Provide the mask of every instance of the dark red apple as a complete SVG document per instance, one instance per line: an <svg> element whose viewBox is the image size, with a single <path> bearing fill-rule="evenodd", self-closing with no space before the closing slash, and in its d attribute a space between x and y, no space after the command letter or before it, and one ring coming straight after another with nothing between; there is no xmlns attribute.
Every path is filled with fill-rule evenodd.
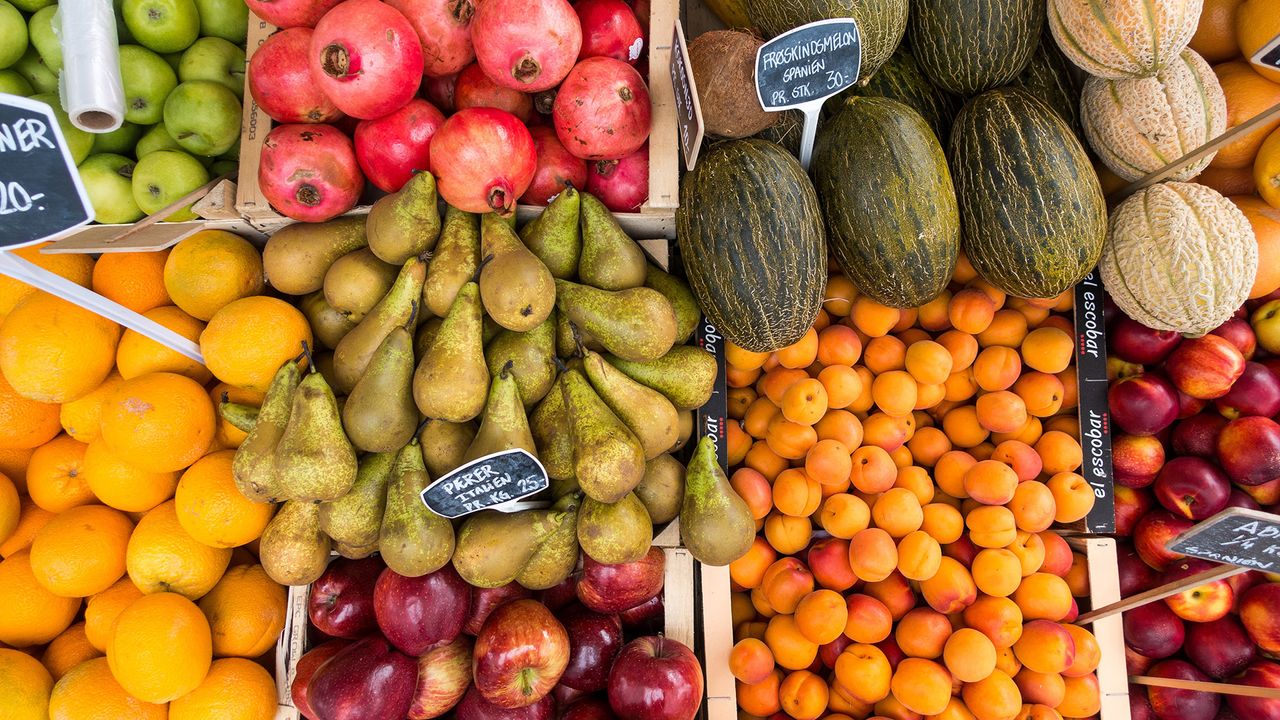
<svg viewBox="0 0 1280 720"><path fill-rule="evenodd" d="M1128 362L1146 365L1158 364L1165 359L1182 340L1181 335L1175 332L1155 330L1147 327L1121 314L1107 331L1107 344L1109 349L1122 359Z"/></svg>
<svg viewBox="0 0 1280 720"><path fill-rule="evenodd" d="M1232 480L1242 485L1255 486L1280 478L1280 425L1267 417L1243 417L1230 421L1218 437L1217 454L1220 462Z"/></svg>
<svg viewBox="0 0 1280 720"><path fill-rule="evenodd" d="M1174 426L1171 438L1171 445L1174 453L1178 455L1193 455L1205 458L1216 458L1218 437L1228 420L1215 412L1207 412L1197 414L1183 420Z"/></svg>
<svg viewBox="0 0 1280 720"><path fill-rule="evenodd" d="M1156 437L1125 434L1118 434L1113 439L1112 450L1114 475L1117 485L1132 488L1148 487L1154 481L1165 461L1164 445Z"/></svg>
<svg viewBox="0 0 1280 720"><path fill-rule="evenodd" d="M557 708L564 708L580 699L586 697L591 694L574 689L562 684L557 684L553 689L549 696L553 698Z"/></svg>
<svg viewBox="0 0 1280 720"><path fill-rule="evenodd" d="M1151 589L1160 583L1160 573L1144 562L1130 543L1120 543L1117 548L1117 562L1121 597L1127 597Z"/></svg>
<svg viewBox="0 0 1280 720"><path fill-rule="evenodd" d="M604 690L608 682L609 671L615 658L624 644L622 623L618 616L601 614L577 605L561 612L559 616L569 636L570 646L569 662L560 679L561 684L581 691L592 692Z"/></svg>
<svg viewBox="0 0 1280 720"><path fill-rule="evenodd" d="M1165 367L1174 386L1192 397L1211 400L1225 395L1244 370L1245 358L1238 348L1226 339L1216 335L1206 335L1202 337L1184 340L1168 357Z"/></svg>
<svg viewBox="0 0 1280 720"><path fill-rule="evenodd" d="M1256 510L1261 508L1257 501L1238 487L1233 487L1232 491L1227 504L1227 508L1237 507Z"/></svg>
<svg viewBox="0 0 1280 720"><path fill-rule="evenodd" d="M408 720L430 720L446 713L458 704L471 683L471 638L464 636L459 636L449 643L429 650L418 659L418 680L413 703L407 716Z"/></svg>
<svg viewBox="0 0 1280 720"><path fill-rule="evenodd" d="M559 720L617 720L607 700L599 695L592 695L575 700L563 709Z"/></svg>
<svg viewBox="0 0 1280 720"><path fill-rule="evenodd" d="M1213 402L1222 416L1232 419L1245 416L1261 416L1270 417L1280 413L1280 377L1269 368L1261 363L1247 362L1243 373L1226 394Z"/></svg>
<svg viewBox="0 0 1280 720"><path fill-rule="evenodd" d="M1214 678L1223 679L1241 672L1257 655L1257 649L1241 624L1234 616L1228 615L1217 620L1203 623L1194 622L1187 626L1184 650L1189 659L1201 670Z"/></svg>
<svg viewBox="0 0 1280 720"><path fill-rule="evenodd" d="M1230 613L1235 601L1233 587L1221 579L1186 589L1163 600L1181 619L1191 622L1210 622L1221 618ZM1162 575L1161 584L1175 582L1214 568L1215 564L1195 558L1186 558L1170 565Z"/></svg>
<svg viewBox="0 0 1280 720"><path fill-rule="evenodd" d="M375 606L378 627L391 643L410 656L418 657L429 649L452 642L461 632L470 608L471 588L457 573L451 564L447 564L438 571L419 577L411 578L400 575L389 568L380 575L375 586Z"/></svg>
<svg viewBox="0 0 1280 720"><path fill-rule="evenodd" d="M307 697L318 718L325 720L403 720L412 705L418 674L418 664L415 659L398 651L383 637L368 637L352 643L335 654L316 671L309 685Z"/></svg>
<svg viewBox="0 0 1280 720"><path fill-rule="evenodd" d="M1175 458L1166 463L1159 474L1153 487L1155 497L1164 508L1178 515L1193 520L1202 520L1226 508L1232 486L1226 474L1213 463L1200 457L1190 456Z"/></svg>
<svg viewBox="0 0 1280 720"><path fill-rule="evenodd" d="M665 610L661 594L640 605L621 611L619 615L625 629L632 633L638 634L647 632L652 633L661 631L665 617Z"/></svg>
<svg viewBox="0 0 1280 720"><path fill-rule="evenodd" d="M1227 702L1232 711L1243 720L1280 720L1280 700L1268 698L1256 698L1239 695L1227 696ZM1280 688L1280 667L1277 663L1265 660L1258 660L1248 667L1241 677L1232 680L1232 682L1259 687Z"/></svg>
<svg viewBox="0 0 1280 720"><path fill-rule="evenodd" d="M534 704L547 695L556 684L567 667L570 654L569 638L565 628L543 605L532 599L521 599L504 604L493 611L477 636L473 652L473 682L487 701L505 708L519 708Z"/></svg>
<svg viewBox="0 0 1280 720"><path fill-rule="evenodd" d="M497 588L472 588L471 603L469 614L463 626L463 632L473 636L478 633L489 615L495 608L511 600L527 598L532 597L532 592L513 581Z"/></svg>
<svg viewBox="0 0 1280 720"><path fill-rule="evenodd" d="M1221 696L1215 693L1152 686L1148 688L1149 700L1158 717L1174 720L1214 720L1221 703ZM1155 665L1148 671L1149 675L1156 677L1211 682L1210 678L1190 663L1182 660L1166 660Z"/></svg>
<svg viewBox="0 0 1280 720"><path fill-rule="evenodd" d="M1183 645L1185 637L1184 622L1163 602L1152 602L1129 610L1123 614L1123 624L1126 643L1136 652L1151 659L1163 659L1175 654Z"/></svg>
<svg viewBox="0 0 1280 720"><path fill-rule="evenodd" d="M360 637L377 626L374 604L374 586L385 566L381 559L375 556L357 560L339 558L333 561L312 585L308 601L308 616L312 624L323 633L332 637L353 639Z"/></svg>
<svg viewBox="0 0 1280 720"><path fill-rule="evenodd" d="M1226 582L1232 586L1236 601L1236 605L1233 611L1239 613L1240 603L1246 591L1258 584L1267 581L1265 575L1258 571L1250 571L1225 578Z"/></svg>
<svg viewBox="0 0 1280 720"><path fill-rule="evenodd" d="M1158 375L1149 373L1123 379L1111 385L1108 394L1108 404L1116 425L1128 434L1143 436L1151 436L1166 428L1177 418L1179 406L1176 391L1169 381Z"/></svg>
<svg viewBox="0 0 1280 720"><path fill-rule="evenodd" d="M518 708L505 708L487 701L476 687L472 684L455 709L455 720L552 720L555 716L555 700L549 695L529 705Z"/></svg>
<svg viewBox="0 0 1280 720"><path fill-rule="evenodd" d="M1147 697L1146 687L1130 684L1129 689L1130 720L1160 720L1151 707Z"/></svg>
<svg viewBox="0 0 1280 720"><path fill-rule="evenodd" d="M611 671L608 684L608 696L611 707L621 720L691 720L696 716L702 700L704 683L701 667L696 657L690 649L678 641L660 635L642 637L628 643L619 654Z"/></svg>
<svg viewBox="0 0 1280 720"><path fill-rule="evenodd" d="M1156 660L1139 654L1126 644L1125 646L1126 668L1127 674L1132 675L1144 675L1151 666L1155 664Z"/></svg>
<svg viewBox="0 0 1280 720"><path fill-rule="evenodd" d="M1248 589L1243 595L1239 604L1240 619L1253 642L1265 653L1280 654L1280 584L1272 582L1262 582Z"/></svg>
<svg viewBox="0 0 1280 720"><path fill-rule="evenodd" d="M1155 506L1156 502L1150 490L1146 488L1134 488L1116 485L1114 489L1116 525L1115 534L1127 537L1133 535L1133 530L1142 517Z"/></svg>
<svg viewBox="0 0 1280 720"><path fill-rule="evenodd" d="M584 558L582 574L578 581L576 589L579 600L587 607L600 613L616 613L641 604L655 597L662 591L665 569L665 554L661 548L651 547L647 554L640 560L628 563L612 564L599 563L588 556Z"/></svg>
<svg viewBox="0 0 1280 720"><path fill-rule="evenodd" d="M291 697L294 705L305 717L315 720L317 716L307 699L309 684L316 671L323 663L348 645L349 641L341 639L335 639L324 643L306 652L297 662L294 679L291 688Z"/></svg>
<svg viewBox="0 0 1280 720"><path fill-rule="evenodd" d="M1205 399L1195 398L1179 390L1176 390L1179 406L1177 417L1179 419L1184 419L1192 416L1200 412L1208 405L1210 401Z"/></svg>
<svg viewBox="0 0 1280 720"><path fill-rule="evenodd" d="M1156 510L1147 514L1136 526L1134 532L1134 545L1140 557L1155 569L1162 570L1171 562L1182 559L1184 555L1170 551L1166 546L1173 538L1191 528L1194 524L1191 520L1174 515L1168 511Z"/></svg>
<svg viewBox="0 0 1280 720"><path fill-rule="evenodd" d="M1233 344L1247 360L1253 357L1257 348L1257 337L1248 321L1241 317L1232 317L1218 327L1214 329L1210 333L1224 338Z"/></svg>
<svg viewBox="0 0 1280 720"><path fill-rule="evenodd" d="M575 574L549 589L538 592L535 597L554 613L571 604L578 602L576 591L577 579Z"/></svg>

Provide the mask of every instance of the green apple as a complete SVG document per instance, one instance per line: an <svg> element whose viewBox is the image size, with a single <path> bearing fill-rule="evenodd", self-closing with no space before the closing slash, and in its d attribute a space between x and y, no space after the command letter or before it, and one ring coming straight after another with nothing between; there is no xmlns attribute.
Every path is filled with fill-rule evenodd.
<svg viewBox="0 0 1280 720"><path fill-rule="evenodd" d="M210 178L208 171L198 160L185 152L174 150L160 150L148 154L139 160L134 169L132 181L132 195L139 208L146 214L154 213L208 182ZM192 220L196 217L189 206L170 214L165 220L170 221Z"/></svg>
<svg viewBox="0 0 1280 720"><path fill-rule="evenodd" d="M61 43L55 31L55 23L59 22L57 18L58 7L56 5L43 8L31 16L28 27L30 42L36 48L45 64L49 69L56 73L60 72L63 66L63 57ZM60 27L56 29L60 32Z"/></svg>
<svg viewBox="0 0 1280 720"><path fill-rule="evenodd" d="M56 4L56 0L11 0L12 4L18 9L28 14L33 13L43 8Z"/></svg>
<svg viewBox="0 0 1280 720"><path fill-rule="evenodd" d="M181 148L168 132L163 123L158 123L150 128L138 141L135 148L135 157L140 159L146 155L159 150L181 150Z"/></svg>
<svg viewBox="0 0 1280 720"><path fill-rule="evenodd" d="M171 53L185 50L199 37L200 27L199 13L193 0L124 0L122 10L126 25L138 43L158 53Z"/></svg>
<svg viewBox="0 0 1280 720"><path fill-rule="evenodd" d="M93 144L93 134L75 127L71 122L69 116L62 107L57 93L44 93L30 96L30 99L47 104L52 108L66 141L69 150L73 160L77 165L89 155Z"/></svg>
<svg viewBox="0 0 1280 720"><path fill-rule="evenodd" d="M176 74L180 65L183 52L175 52L171 53L167 53L160 55L171 67Z"/></svg>
<svg viewBox="0 0 1280 720"><path fill-rule="evenodd" d="M225 152L218 156L218 159L234 160L239 161L241 145L240 138L238 135L236 142Z"/></svg>
<svg viewBox="0 0 1280 720"><path fill-rule="evenodd" d="M225 174L229 174L233 180L235 179L239 163L233 160L219 159L214 162L209 168L212 177L218 177Z"/></svg>
<svg viewBox="0 0 1280 720"><path fill-rule="evenodd" d="M34 93L34 89L29 81L16 70L8 69L0 70L0 93L4 93L21 96L27 96Z"/></svg>
<svg viewBox="0 0 1280 720"><path fill-rule="evenodd" d="M56 74L46 67L35 48L30 46L26 53L11 67L24 77L31 85L36 93L58 92L58 79Z"/></svg>
<svg viewBox="0 0 1280 720"><path fill-rule="evenodd" d="M163 106L166 98L177 85L177 77L172 68L155 52L137 45L126 45L119 48L120 66L125 96L125 120L136 124L149 125L159 122L163 115Z"/></svg>
<svg viewBox="0 0 1280 720"><path fill-rule="evenodd" d="M123 0L113 0L113 7L115 19L117 38L119 45L130 44L137 44L128 28L124 20L122 7L123 5Z"/></svg>
<svg viewBox="0 0 1280 720"><path fill-rule="evenodd" d="M144 127L125 121L120 128L109 132L95 134L91 153L111 153L123 155L132 155L138 141L146 130Z"/></svg>
<svg viewBox="0 0 1280 720"><path fill-rule="evenodd" d="M204 80L217 82L231 89L242 100L245 80L246 56L244 50L229 41L215 37L202 37L183 53L178 70L179 81Z"/></svg>
<svg viewBox="0 0 1280 720"><path fill-rule="evenodd" d="M143 213L132 196L132 178L135 162L121 155L110 153L99 153L90 156L79 165L79 173L93 207L96 221L100 223L132 223L141 218Z"/></svg>
<svg viewBox="0 0 1280 720"><path fill-rule="evenodd" d="M1259 346L1268 352L1274 354L1280 353L1280 300L1271 300L1255 309L1251 317L1251 324L1255 333Z"/></svg>
<svg viewBox="0 0 1280 720"><path fill-rule="evenodd" d="M183 148L192 154L206 156L217 156L229 150L237 141L240 135L241 113L241 103L234 93L224 85L209 80L193 80L181 83L169 95L164 104L164 123L169 133Z"/></svg>
<svg viewBox="0 0 1280 720"><path fill-rule="evenodd" d="M236 44L244 45L247 36L248 8L244 0L194 0L199 12L202 36L221 38Z"/></svg>
<svg viewBox="0 0 1280 720"><path fill-rule="evenodd" d="M11 4L4 0L0 0L0 68L7 68L15 64L26 53L29 43L29 32L23 15Z"/></svg>

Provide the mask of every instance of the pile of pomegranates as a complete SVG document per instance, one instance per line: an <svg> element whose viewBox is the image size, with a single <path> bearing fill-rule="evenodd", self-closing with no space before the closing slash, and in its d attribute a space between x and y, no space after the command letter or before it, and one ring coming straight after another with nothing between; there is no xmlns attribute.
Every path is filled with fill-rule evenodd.
<svg viewBox="0 0 1280 720"><path fill-rule="evenodd" d="M282 28L258 47L249 64L248 85L259 108L277 123L264 142L258 179L263 194L282 215L316 223L345 213L358 203L366 181L384 192L396 192L415 172L432 171L442 199L463 211L512 213L517 203L543 205L568 185L589 191L615 212L635 212L648 197L648 145L651 105L645 80L648 0L396 0L246 0L257 16Z"/></svg>

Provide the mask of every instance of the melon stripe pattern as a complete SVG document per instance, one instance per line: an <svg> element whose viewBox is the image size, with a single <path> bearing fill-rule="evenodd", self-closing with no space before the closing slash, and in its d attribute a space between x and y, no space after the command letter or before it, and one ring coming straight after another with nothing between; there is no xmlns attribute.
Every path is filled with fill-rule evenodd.
<svg viewBox="0 0 1280 720"><path fill-rule="evenodd" d="M1152 76L1177 57L1190 41L1197 27L1204 0L1048 0L1048 22L1056 42L1068 59L1092 76L1115 79Z"/></svg>
<svg viewBox="0 0 1280 720"><path fill-rule="evenodd" d="M886 97L908 105L922 116L929 124L940 142L946 143L952 122L962 103L962 99L933 85L921 71L913 55L904 44L894 54L865 86L850 88L845 96Z"/></svg>
<svg viewBox="0 0 1280 720"><path fill-rule="evenodd" d="M767 39L802 25L819 20L838 18L852 18L857 22L861 36L862 52L860 82L864 82L875 74L894 52L901 41L906 30L908 14L908 0L744 0L746 12L752 23Z"/></svg>
<svg viewBox="0 0 1280 720"><path fill-rule="evenodd" d="M1044 0L915 0L912 4L909 26L910 43L920 68L935 85L954 93L968 96L1009 83L1020 74L1030 61L1038 45L1045 18Z"/></svg>
<svg viewBox="0 0 1280 720"><path fill-rule="evenodd" d="M1069 125L1078 137L1083 137L1079 107L1083 80L1077 77L1076 71L1057 46L1046 26L1037 49L1030 62L1013 84L1026 89L1052 106Z"/></svg>

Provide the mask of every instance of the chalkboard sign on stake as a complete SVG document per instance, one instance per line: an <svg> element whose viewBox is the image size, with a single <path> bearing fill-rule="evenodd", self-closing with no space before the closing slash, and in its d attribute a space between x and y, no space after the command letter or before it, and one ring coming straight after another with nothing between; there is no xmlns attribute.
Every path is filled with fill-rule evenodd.
<svg viewBox="0 0 1280 720"><path fill-rule="evenodd" d="M1171 551L1206 560L1252 569L1275 572L1280 568L1280 516L1262 511L1243 508L1229 508L1202 521L1169 542L1166 547Z"/></svg>
<svg viewBox="0 0 1280 720"><path fill-rule="evenodd" d="M1273 70L1280 70L1280 35L1279 35L1266 44L1255 53L1251 59L1252 63L1261 67Z"/></svg>
<svg viewBox="0 0 1280 720"><path fill-rule="evenodd" d="M44 103L9 94L0 94L0 247L14 248L39 242L59 235L90 222L94 218L93 209L52 108Z"/></svg>
<svg viewBox="0 0 1280 720"><path fill-rule="evenodd" d="M487 509L510 511L521 509L516 503L548 488L550 483L545 469L537 458L526 450L518 448L484 456L465 464L436 480L421 492L421 497L426 506L437 514L451 519Z"/></svg>
<svg viewBox="0 0 1280 720"><path fill-rule="evenodd" d="M827 99L854 85L859 77L862 56L860 32L856 22L848 17L819 21L798 27L774 38L757 49L755 72L757 96L763 109L770 112L799 108L805 115L800 161L805 170L809 167L815 138L819 112Z"/></svg>
<svg viewBox="0 0 1280 720"><path fill-rule="evenodd" d="M681 147L687 169L692 169L695 165L705 130L696 84L689 58L686 40L680 20L676 19L674 26L671 57L669 70L674 91L677 122Z"/></svg>

